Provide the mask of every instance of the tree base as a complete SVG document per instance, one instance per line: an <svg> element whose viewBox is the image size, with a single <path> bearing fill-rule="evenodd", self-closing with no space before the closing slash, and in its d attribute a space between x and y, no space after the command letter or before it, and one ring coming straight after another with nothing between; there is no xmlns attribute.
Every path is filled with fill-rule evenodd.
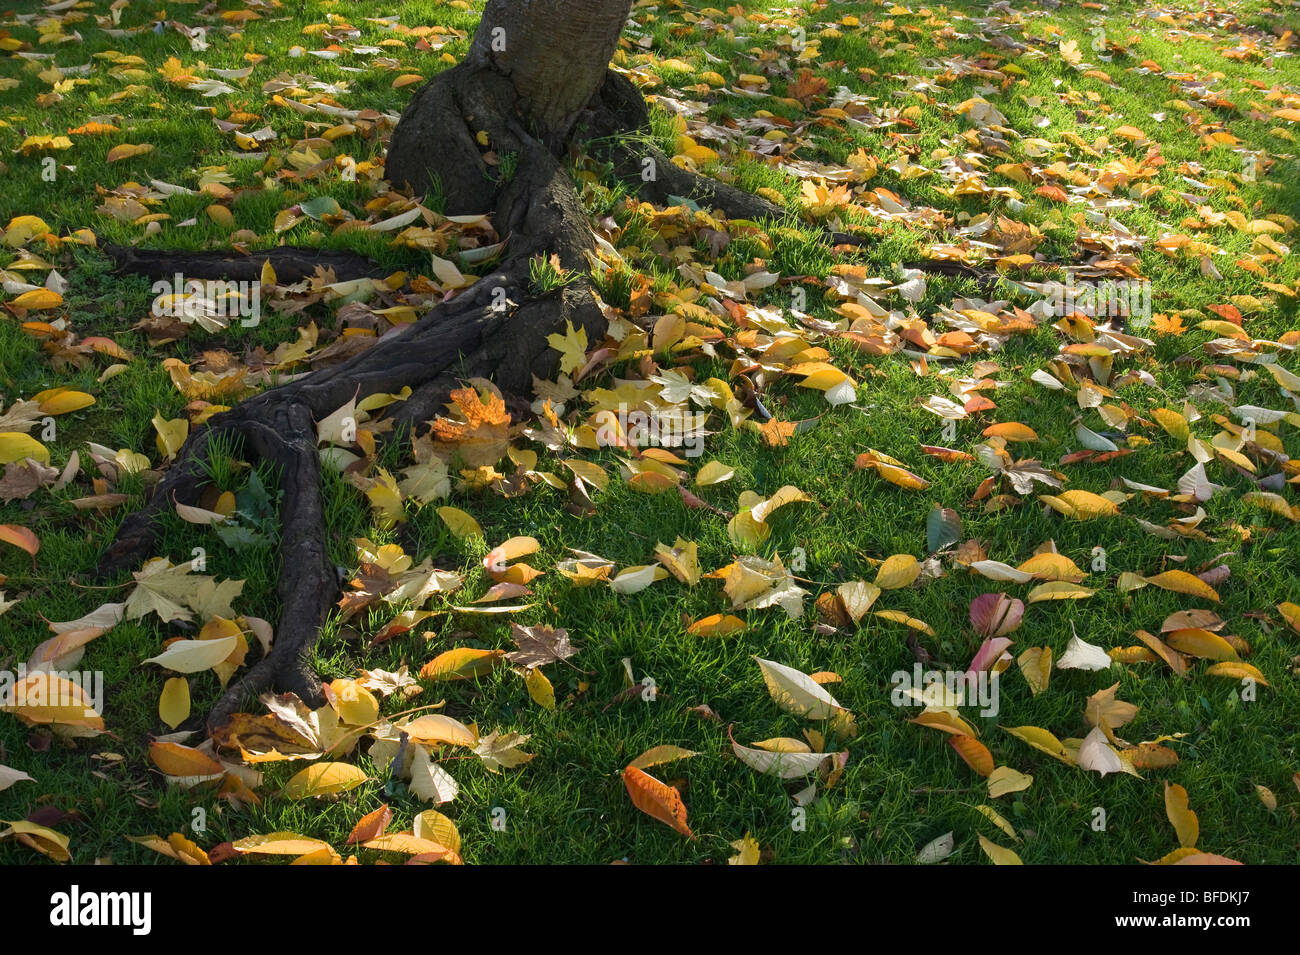
<svg viewBox="0 0 1300 955"><path fill-rule="evenodd" d="M312 707L324 703L321 686L309 663L321 628L339 587L328 557L314 424L351 400L410 387L413 392L394 414L395 434L418 430L442 411L450 392L466 377L489 378L505 393L531 393L533 377L551 378L559 358L546 339L570 323L596 342L605 336L605 319L585 277L592 234L572 184L555 156L513 122L508 82L489 71L456 68L440 75L416 96L393 139L394 180L411 183L432 167L446 189L448 213L490 211L506 245L500 266L468 289L344 363L262 393L211 419L191 435L143 508L125 518L97 567L101 579L135 569L153 553L157 518L175 503L196 504L206 480L203 465L212 441L220 435L244 455L271 462L279 468L283 493L280 550L293 558L282 562L278 584L281 613L272 650L230 684L206 718L209 731L224 724L239 708L266 691L294 692ZM380 274L368 260L346 254L283 248L239 258L227 253L172 253L106 247L122 271L164 278L179 270L190 277L259 279L263 260L289 282L311 274L318 263L350 277ZM517 152L516 174L508 181L492 181L470 131L489 130L495 149ZM530 288L530 261L536 256L555 257L561 268L577 276L571 283L542 295ZM437 129L443 146L437 151L409 147Z"/></svg>
<svg viewBox="0 0 1300 955"><path fill-rule="evenodd" d="M203 466L211 440L221 435L244 454L274 463L280 470L283 489L281 551L293 557L282 564L278 584L281 612L273 649L232 683L206 717L209 731L223 725L242 705L267 691L294 692L311 707L324 703L320 683L309 664L320 630L339 587L328 557L314 424L351 400L410 387L413 393L394 411L395 434L417 431L436 416L459 381L474 376L492 380L505 394L530 394L534 377L552 378L559 358L546 339L571 324L596 342L604 338L606 322L585 275L592 234L578 197L556 154L519 125L516 94L508 79L487 67L464 64L439 75L417 93L394 130L385 171L393 184L442 196L447 214L490 213L506 245L500 266L463 292L344 363L256 395L193 432L147 503L124 520L97 568L101 578L137 568L151 554L156 538L155 519L175 503L196 504L206 478ZM734 218L793 221L793 214L763 199L682 169L641 135L649 123L643 98L628 80L612 72L575 128L574 138L589 142L641 196L664 205L683 195ZM344 279L383 273L355 255L286 247L240 257L225 253L160 252L105 246L122 271L167 278L177 271L196 278L260 279L262 263L269 260L280 278L297 282L323 264ZM530 262L536 257L554 258L575 280L545 295L530 287ZM653 160L655 176L642 177L646 158ZM830 242L855 239L828 232Z"/></svg>

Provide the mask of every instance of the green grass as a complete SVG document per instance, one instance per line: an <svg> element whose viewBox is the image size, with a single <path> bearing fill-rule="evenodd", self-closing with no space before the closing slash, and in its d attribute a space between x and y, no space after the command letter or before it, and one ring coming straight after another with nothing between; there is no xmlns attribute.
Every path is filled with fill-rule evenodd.
<svg viewBox="0 0 1300 955"><path fill-rule="evenodd" d="M519 677L505 667L477 680L431 685L405 707L446 700L444 712L481 729L528 733L531 764L498 774L460 753L444 761L462 789L450 805L469 862L719 862L747 831L777 863L910 862L929 840L953 830L957 863L983 863L977 833L1014 848L1029 863L1113 864L1158 859L1178 846L1164 812L1163 778L1184 785L1201 822L1200 847L1253 864L1296 860L1300 700L1294 670L1300 641L1272 608L1299 599L1300 539L1291 521L1242 503L1246 479L1215 463L1209 475L1228 489L1205 504L1207 540L1165 541L1142 531L1133 517L1163 524L1186 513L1173 503L1133 498L1117 518L1072 523L1030 498L1000 511L971 501L988 469L924 456L918 443L971 449L987 424L1020 420L1043 438L1024 453L1051 465L1076 446L1072 394L1044 390L1028 377L1056 354L1062 337L1048 327L944 367L967 378L978 361L998 361L997 411L959 423L955 442L918 402L946 390L947 376L918 374L903 355L870 359L833 339L832 360L861 383L854 403L831 410L819 394L780 379L763 399L781 420L818 420L778 449L712 415L707 455L736 468L732 481L694 491L717 508L734 512L739 493L797 485L815 501L777 511L762 556L806 554L806 617L751 610L746 631L728 638L697 638L683 624L726 608L719 584L661 582L633 596L572 585L551 568L575 547L627 566L651 561L656 542L695 541L706 572L733 560L725 520L669 494L647 498L614 476L587 520L569 513L564 494L539 485L521 497L456 492L449 502L474 514L490 545L522 533L540 540L533 606L518 622L567 627L579 650L571 666L549 665L557 710L534 705ZM883 222L855 208L838 213L847 224L876 230L873 242L848 255L832 254L813 230L778 227L738 236L717 256L695 239L696 259L733 281L757 258L784 276L808 275L806 312L838 319L820 282L841 261L886 277L984 212L1039 226L1044 260L1016 279L1040 279L1081 258L1076 212L993 170L995 165L1062 161L1094 180L1111 161L1147 152L1112 132L1131 124L1160 146L1159 191L1114 215L1144 245L1133 253L1159 313L1181 314L1190 330L1123 364L1151 373L1157 386L1127 385L1114 397L1147 418L1155 407L1181 408L1190 385L1215 383L1199 366L1211 307L1248 294L1262 301L1246 318L1253 336L1276 339L1296 326L1295 298L1271 294L1236 261L1259 251L1254 235L1184 220L1237 210L1253 219L1300 209L1295 125L1263 113L1268 88L1300 96L1300 71L1288 57L1224 56L1261 30L1300 26L1295 10L1280 3L1238 3L1239 31L1197 21L1190 37L1140 14L1143 3L1028 13L1004 33L1030 49L1013 60L976 34L987 5L965 0L922 14L866 4L747 4L780 22L737 43L726 15L694 1L635 13L654 44L619 54L632 69L675 58L726 77L765 72L779 37L800 23L821 49L811 68L900 114L898 124L869 128L819 117L784 100L793 71L771 70L769 98L710 94L703 118L723 126L767 113L803 125L799 159L838 165L861 148L881 161L870 183L937 212L932 222ZM329 173L303 180L283 156L323 126L270 102L260 85L281 72L313 74L344 106L399 113L416 87L391 88L396 75L439 71L468 48L459 38L433 53L385 47L401 68L378 69L365 57L289 57L327 42L303 28L345 16L373 46L391 35L367 19L395 12L379 1L293 3L235 30L184 6L168 13L209 26L210 49L197 54L175 30L116 39L84 17L80 43L39 45L32 22L0 22L0 31L67 66L95 63L87 82L42 105L44 60L0 59L0 76L20 81L0 94L0 226L19 214L40 214L58 235L89 227L101 241L182 248L289 243L353 249L414 275L429 269L426 255L307 219L277 236L276 213L323 194L360 219L373 187ZM990 558L1017 565L1048 541L1085 569L1102 546L1108 569L1088 574L1094 598L1029 605L1013 651L1044 644L1060 656L1072 632L1107 649L1199 602L1151 587L1122 595L1118 574L1228 564L1219 611L1271 684L1249 703L1198 661L1183 681L1158 664L1116 665L1108 674L1054 670L1050 690L1035 697L1013 666L995 719L964 711L998 762L1035 776L1029 790L993 801L940 733L911 724L890 701L890 674L912 666L906 628L869 615L857 629L820 634L811 598L843 581L875 578L875 563L895 553L926 557L926 517L935 502L959 510L966 539L984 540ZM139 476L118 482L128 505L100 514L69 503L90 493L86 441L143 452L158 466L151 419L183 417L186 403L159 363L222 347L237 355L296 339L299 324L334 325L330 306L154 348L131 326L149 311L149 282L116 276L95 250L72 246L44 253L71 284L56 312L79 336L109 335L136 356L122 373L98 383L108 358L61 370L12 315L0 319L0 406L59 385L94 393L95 406L57 419L53 464L80 452L84 477L71 487L0 506L0 522L32 527L42 539L37 560L0 544L2 590L21 601L0 619L0 668L17 665L49 634L46 621L71 620L127 593L126 585L92 585L89 572L124 514L146 498ZM357 755L372 780L338 799L292 802L278 791L302 763L267 764L262 806L236 811L208 790L167 785L146 756L164 675L141 662L185 629L125 620L88 649L81 667L105 673L107 736L65 744L0 714L0 762L36 777L0 793L0 819L19 819L43 805L77 813L55 827L71 836L74 861L154 862L161 858L123 837L183 831L205 848L255 833L292 830L342 846L357 819L387 801L400 829L427 806ZM750 771L731 754L727 729L743 744L820 727L777 709L753 656L843 678L829 689L858 719L846 770L793 827L791 785ZM503 619L446 612L379 648L367 640L400 606L327 621L313 662L325 679L422 664L449 647L512 648ZM356 571L355 537L401 544L409 555L467 575L457 605L485 591L484 541L454 538L432 508L408 503L406 523L385 531L355 487L329 473L324 484L331 561ZM1133 742L1179 733L1177 767L1105 779L1056 762L997 728L1035 724L1063 738L1087 734L1083 700L1113 682L1140 713L1119 735ZM595 277L608 303L625 308L643 273L659 297L688 287L653 222L627 205L623 188L593 173L582 192L592 218L615 217L628 270ZM922 641L934 656L961 669L979 647L966 608L980 593L1003 590L1022 599L1029 588L986 580L947 563L944 578L883 595L877 605L927 621L937 634ZM272 541L238 551L173 515L164 519L156 553L179 563L204 546L210 575L246 581L236 609L275 621L280 554ZM950 196L939 172L911 178L889 168L901 158L937 171L971 128L955 108L977 94L994 103L1021 138L983 156L988 187L1016 187L1015 204L1003 195ZM232 201L237 238L207 216L211 196L175 196L150 209L168 213L156 237L96 211L106 190L154 179L198 189L202 168L224 165L231 188L256 186ZM1071 487L1103 492L1123 478L1171 488L1194 461L1160 428L1135 427L1151 444L1107 463L1063 466ZM669 742L700 754L650 771L680 786L697 839L687 840L633 807L619 774L642 751ZM251 51L267 57L233 95L205 98L158 75L167 58L237 70ZM712 169L798 204L801 183L771 163L700 137L723 154ZM43 153L18 154L27 135L55 135L109 115L121 133L74 137L51 182L41 179ZM240 109L276 131L268 160L248 160L201 108L223 118ZM401 3L401 23L473 31L480 5ZM1243 152L1205 144L1183 116L1218 125L1276 164L1255 182L1241 179ZM1221 70L1216 87L1236 108L1196 102L1192 90L1135 71L1145 59L1199 77ZM931 485L910 493L852 465L867 447L896 456ZM1214 246L1222 280L1204 277L1198 256L1162 254L1155 240L1179 231ZM939 57L970 63L993 52L984 69L1015 63L1003 90L983 91L989 76L926 69ZM920 315L979 292L969 280L931 277ZM382 158L380 137L359 131L317 151L365 162ZM211 483L232 493L246 489L250 471L226 452L212 462ZM610 702L624 687L623 658L659 688L655 701ZM701 99L693 73L670 67L650 93ZM1279 407L1270 376L1237 381L1237 403ZM1083 76L1056 52L1068 38L1113 81ZM1291 253L1268 262L1266 280L1295 289L1300 269ZM697 381L728 376L730 361L688 356ZM673 153L678 131L661 105L649 135ZM1090 44L1099 25L1127 52L1100 64ZM151 23L164 6L140 2L122 10L121 27ZM112 49L142 58L143 76L112 76ZM196 711L219 695L214 674L190 679ZM123 142L155 144L152 152L108 165L107 150ZM990 803L1017 828L1014 844L974 807ZM31 849L2 840L0 863L38 861ZM773 285L757 303L786 308L792 289ZM534 283L545 293L565 280L541 263ZM1063 135L1115 144L1093 158ZM1036 159L1022 142L1035 136L1062 146ZM400 469L405 448L390 446L377 463ZM557 455L540 451L539 469L564 474ZM1294 427L1278 429L1288 453L1300 454ZM1278 795L1276 813L1260 803L1257 784ZM616 472L613 451L583 455ZM683 29L686 9L714 25ZM191 830L195 808L207 810L207 830ZM1097 806L1106 809L1106 831L1090 828ZM11 268L17 253L0 247L0 268ZM1194 399L1205 417L1227 409ZM720 723L692 711L707 703Z"/></svg>

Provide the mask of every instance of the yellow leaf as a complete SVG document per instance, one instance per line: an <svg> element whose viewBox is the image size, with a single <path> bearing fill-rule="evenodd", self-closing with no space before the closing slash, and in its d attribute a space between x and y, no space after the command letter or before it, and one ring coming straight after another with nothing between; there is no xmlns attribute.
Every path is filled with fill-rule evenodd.
<svg viewBox="0 0 1300 955"><path fill-rule="evenodd" d="M233 847L237 852L255 854L299 856L330 849L328 843L289 832L274 832L269 834L248 836L233 843Z"/></svg>
<svg viewBox="0 0 1300 955"><path fill-rule="evenodd" d="M747 832L741 839L734 841L729 845L737 851L735 855L728 858L728 865L758 865L760 860L761 852L758 842Z"/></svg>
<svg viewBox="0 0 1300 955"><path fill-rule="evenodd" d="M550 346L561 353L559 369L561 373L567 374L579 369L585 364L588 341L585 327L574 328L570 321L566 319L566 330L564 334L554 333L548 336L547 341Z"/></svg>
<svg viewBox="0 0 1300 955"><path fill-rule="evenodd" d="M670 744L664 744L650 748L628 765L643 770L653 766L694 756L698 753Z"/></svg>
<svg viewBox="0 0 1300 955"><path fill-rule="evenodd" d="M432 680L459 680L470 679L489 672L506 654L501 650L486 650L470 648L455 648L441 654L423 666L419 674L421 679Z"/></svg>
<svg viewBox="0 0 1300 955"><path fill-rule="evenodd" d="M1058 738L1048 731L1035 726L1022 726L1018 727L1001 727L1002 729L1033 747L1065 763L1072 765L1074 761Z"/></svg>
<svg viewBox="0 0 1300 955"><path fill-rule="evenodd" d="M189 430L189 423L187 419L163 419L157 411L151 420L156 432L156 444L160 452L169 460L175 457L187 438Z"/></svg>
<svg viewBox="0 0 1300 955"><path fill-rule="evenodd" d="M214 639L174 640L157 656L146 659L143 663L153 663L177 673L186 674L200 672L214 667L226 660L238 647L240 642L239 634Z"/></svg>
<svg viewBox="0 0 1300 955"><path fill-rule="evenodd" d="M1095 590L1066 581L1050 581L1039 585L1031 590L1026 598L1026 603L1034 603L1049 600L1076 599L1084 599L1093 595Z"/></svg>
<svg viewBox="0 0 1300 955"><path fill-rule="evenodd" d="M1036 432L1027 426L1018 422L994 424L982 432L983 437L1000 437L1010 442L1036 442L1040 440Z"/></svg>
<svg viewBox="0 0 1300 955"><path fill-rule="evenodd" d="M953 711L946 709L928 708L909 722L941 731L953 735L975 738L978 734L973 727Z"/></svg>
<svg viewBox="0 0 1300 955"><path fill-rule="evenodd" d="M1019 837L1011 823L989 805L977 805L972 807L987 818L1008 836L1013 839L1019 841Z"/></svg>
<svg viewBox="0 0 1300 955"><path fill-rule="evenodd" d="M978 838L981 848L991 861L996 865L1023 865L1022 859L1012 850L998 845L979 834Z"/></svg>
<svg viewBox="0 0 1300 955"><path fill-rule="evenodd" d="M361 769L351 764L339 762L324 762L314 764L299 772L287 782L282 793L287 797L295 800L347 791L364 783L368 777Z"/></svg>
<svg viewBox="0 0 1300 955"><path fill-rule="evenodd" d="M1182 848L1194 848L1199 835L1199 824L1197 816L1189 807L1188 795L1183 786L1166 781L1164 798L1166 815L1173 826Z"/></svg>
<svg viewBox="0 0 1300 955"><path fill-rule="evenodd" d="M373 483L365 492L367 497L383 525L390 527L405 520L401 494L395 478L385 468L378 468Z"/></svg>
<svg viewBox="0 0 1300 955"><path fill-rule="evenodd" d="M1017 569L1042 581L1067 581L1079 584L1086 575L1072 560L1058 553L1042 553L1034 556L1022 563Z"/></svg>
<svg viewBox="0 0 1300 955"><path fill-rule="evenodd" d="M33 396L33 400L40 402L39 409L42 414L59 415L83 409L95 404L95 398L87 393L65 389L55 389Z"/></svg>
<svg viewBox="0 0 1300 955"><path fill-rule="evenodd" d="M15 835L19 841L57 862L68 862L72 858L68 850L69 840L67 836L41 825L23 820L3 822L8 828L0 831L0 840Z"/></svg>
<svg viewBox="0 0 1300 955"><path fill-rule="evenodd" d="M72 147L72 141L66 136L34 135L26 137L19 147L19 151L24 155L30 155L35 152L46 150L52 151L57 150L65 150Z"/></svg>
<svg viewBox="0 0 1300 955"><path fill-rule="evenodd" d="M33 215L23 215L13 217L4 231L4 244L12 248L24 247L31 239L49 233L50 229L47 223L40 217Z"/></svg>
<svg viewBox="0 0 1300 955"><path fill-rule="evenodd" d="M735 474L734 469L716 460L705 464L696 475L694 483L698 486L708 486L728 480Z"/></svg>
<svg viewBox="0 0 1300 955"><path fill-rule="evenodd" d="M59 293L43 288L31 290L23 293L14 298L9 304L13 307L32 310L47 310L57 307L63 303L63 298Z"/></svg>
<svg viewBox="0 0 1300 955"><path fill-rule="evenodd" d="M475 536L482 537L484 533L477 521L470 515L464 511L450 506L442 506L437 509L438 516L457 538L463 538Z"/></svg>
<svg viewBox="0 0 1300 955"><path fill-rule="evenodd" d="M1040 495L1039 499L1067 517L1077 520L1089 520L1104 516L1113 516L1119 514L1119 508L1114 502L1102 496L1084 490L1069 490L1058 496Z"/></svg>
<svg viewBox="0 0 1300 955"><path fill-rule="evenodd" d="M183 677L176 677L166 680L159 702L159 718L169 727L174 729L186 720L190 716L191 705L188 681Z"/></svg>
<svg viewBox="0 0 1300 955"><path fill-rule="evenodd" d="M1157 408L1152 413L1158 423L1166 432L1180 443L1185 445L1190 434L1189 426L1185 417L1178 412L1167 408Z"/></svg>
<svg viewBox="0 0 1300 955"><path fill-rule="evenodd" d="M908 586L921 574L921 567L916 558L909 554L897 554L890 557L880 566L875 581L875 585L883 590L897 589Z"/></svg>
<svg viewBox="0 0 1300 955"><path fill-rule="evenodd" d="M1017 659L1017 663L1031 690L1031 694L1035 695L1048 689L1052 664L1053 655L1051 647L1031 647L1022 652Z"/></svg>
<svg viewBox="0 0 1300 955"><path fill-rule="evenodd" d="M458 720L442 714L432 714L426 713L407 723L399 725L399 729L408 734L412 741L425 745L449 744L468 747L473 747L478 741L479 737L475 731Z"/></svg>
<svg viewBox="0 0 1300 955"><path fill-rule="evenodd" d="M550 681L540 669L534 668L528 671L524 681L531 699L546 710L555 710L555 696L554 689Z"/></svg>
<svg viewBox="0 0 1300 955"><path fill-rule="evenodd" d="M1218 593L1211 587L1199 578L1185 571L1179 570L1169 570L1153 576L1142 578L1148 583L1169 591L1197 597L1216 602L1221 601Z"/></svg>
<svg viewBox="0 0 1300 955"><path fill-rule="evenodd" d="M694 622L687 628L687 632L700 636L727 636L745 629L746 625L745 621L738 617L733 615L714 614Z"/></svg>
<svg viewBox="0 0 1300 955"><path fill-rule="evenodd" d="M907 469L883 463L876 464L875 469L878 475L891 483L909 490L923 490L929 487L929 482Z"/></svg>
<svg viewBox="0 0 1300 955"><path fill-rule="evenodd" d="M462 844L459 832L454 822L438 811L430 809L420 813L414 818L413 830L416 837L437 843L458 854Z"/></svg>
<svg viewBox="0 0 1300 955"><path fill-rule="evenodd" d="M379 715L379 702L371 692L354 679L336 679L325 685L326 698L342 723L349 726L367 726L375 722Z"/></svg>
<svg viewBox="0 0 1300 955"><path fill-rule="evenodd" d="M109 150L106 158L106 162L114 162L153 152L154 147L149 143L144 144L121 144L113 147Z"/></svg>
<svg viewBox="0 0 1300 955"><path fill-rule="evenodd" d="M1196 628L1187 628L1169 632L1165 638L1169 645L1180 652L1196 657L1221 661L1229 661L1238 660L1238 653L1228 642L1218 635L1207 630Z"/></svg>
<svg viewBox="0 0 1300 955"><path fill-rule="evenodd" d="M922 620L911 617L903 611L891 610L873 611L873 615L883 619L902 624L912 629L934 636L935 632L932 627Z"/></svg>
<svg viewBox="0 0 1300 955"><path fill-rule="evenodd" d="M992 771L987 780L988 791L991 798L998 798L1005 794L1022 791L1032 785L1034 777L1020 772L1007 766L999 766Z"/></svg>
<svg viewBox="0 0 1300 955"><path fill-rule="evenodd" d="M1251 680L1256 683L1266 686L1270 685L1259 670L1252 665L1243 661L1227 661L1212 665L1205 671L1207 675L1224 677L1237 680Z"/></svg>
<svg viewBox="0 0 1300 955"><path fill-rule="evenodd" d="M51 725L86 731L83 735L95 735L104 729L103 720L93 708L89 699L77 683L42 670L30 674L13 684L0 699L0 711L12 713L29 725Z"/></svg>
<svg viewBox="0 0 1300 955"><path fill-rule="evenodd" d="M49 464L50 458L48 450L40 443L26 434L19 432L0 432L0 464L12 463L30 457L44 464Z"/></svg>
<svg viewBox="0 0 1300 955"><path fill-rule="evenodd" d="M235 224L233 213L228 207L218 204L212 204L207 207L206 212L208 216L213 222L226 229L232 229Z"/></svg>

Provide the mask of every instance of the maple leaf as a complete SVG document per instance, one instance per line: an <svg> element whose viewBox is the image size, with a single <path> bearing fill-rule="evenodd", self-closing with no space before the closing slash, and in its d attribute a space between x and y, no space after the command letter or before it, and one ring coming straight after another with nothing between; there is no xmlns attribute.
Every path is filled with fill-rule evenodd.
<svg viewBox="0 0 1300 955"><path fill-rule="evenodd" d="M191 621L197 612L204 620L213 616L232 618L237 616L230 602L242 592L244 580L229 580L218 583L212 577L190 574L190 564L172 565L166 558L154 558L133 575L138 584L126 601L126 618L138 619L155 612L164 623L178 620Z"/></svg>
<svg viewBox="0 0 1300 955"><path fill-rule="evenodd" d="M549 345L561 353L560 373L567 374L584 366L588 342L586 330L582 327L575 329L571 322L566 319L566 334L552 333L547 339Z"/></svg>
<svg viewBox="0 0 1300 955"><path fill-rule="evenodd" d="M260 715L241 712L232 714L228 721L214 730L212 738L220 749L240 749L245 762L261 762L300 758L315 759L329 747L323 735L318 715L306 707L294 693L278 695L267 693L260 700L270 712Z"/></svg>
<svg viewBox="0 0 1300 955"><path fill-rule="evenodd" d="M404 469L398 486L401 493L423 504L429 504L435 501L449 496L451 489L450 479L446 463L439 458L431 455L426 461Z"/></svg>
<svg viewBox="0 0 1300 955"><path fill-rule="evenodd" d="M383 698L397 692L404 697L416 696L423 691L423 687L409 674L406 665L395 671L386 671L382 669L360 670L359 686L378 692Z"/></svg>
<svg viewBox="0 0 1300 955"><path fill-rule="evenodd" d="M16 499L25 499L38 489L47 486L57 480L59 473L57 468L48 467L28 456L24 461L12 463L7 466L0 482L0 502L6 503Z"/></svg>
<svg viewBox="0 0 1300 955"><path fill-rule="evenodd" d="M529 735L512 732L501 736L498 730L480 738L474 750L489 770L495 772L500 772L501 768L513 768L524 764L533 759L535 754L524 753L518 748L528 741Z"/></svg>
<svg viewBox="0 0 1300 955"><path fill-rule="evenodd" d="M397 585L387 570L380 565L363 561L357 576L349 582L350 592L345 593L338 602L345 620L381 599Z"/></svg>
<svg viewBox="0 0 1300 955"><path fill-rule="evenodd" d="M509 442L510 415L500 394L492 390L488 391L486 403L477 390L471 387L455 389L451 394L452 403L449 408L458 418L437 418L432 424L432 434L441 442L450 445L466 464L473 468L493 465L504 455Z"/></svg>
<svg viewBox="0 0 1300 955"><path fill-rule="evenodd" d="M566 660L578 651L570 644L567 630L563 628L527 627L511 623L512 638L520 649L506 654L506 659L525 668L535 668L553 662Z"/></svg>
<svg viewBox="0 0 1300 955"><path fill-rule="evenodd" d="M796 78L787 88L788 95L806 107L825 93L829 84L827 80L805 67L800 70Z"/></svg>
<svg viewBox="0 0 1300 955"><path fill-rule="evenodd" d="M19 400L14 402L7 411L0 415L0 432L29 432L34 425L43 417L40 407L40 403L36 401Z"/></svg>
<svg viewBox="0 0 1300 955"><path fill-rule="evenodd" d="M1181 316L1175 315L1171 317L1158 313L1152 316L1152 326L1157 334L1162 335L1180 336L1188 330L1184 325Z"/></svg>
<svg viewBox="0 0 1300 955"><path fill-rule="evenodd" d="M794 422L780 421L772 417L757 428L769 447L782 447L787 445L789 437L794 434L796 426Z"/></svg>

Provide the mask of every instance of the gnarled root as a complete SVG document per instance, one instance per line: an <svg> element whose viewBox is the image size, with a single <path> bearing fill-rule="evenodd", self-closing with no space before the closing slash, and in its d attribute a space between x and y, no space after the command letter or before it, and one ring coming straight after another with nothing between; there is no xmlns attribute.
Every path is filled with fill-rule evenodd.
<svg viewBox="0 0 1300 955"><path fill-rule="evenodd" d="M309 706L322 703L321 685L310 664L321 627L339 586L328 556L314 423L353 399L410 386L412 395L395 409L397 433L420 427L440 412L449 392L465 377L490 377L504 393L529 394L533 376L551 377L558 356L546 339L570 323L596 341L604 336L605 320L585 278L585 251L591 247L590 229L571 183L554 155L514 125L506 108L495 118L461 115L452 108L486 110L508 88L479 72L476 80L435 81L419 96L430 116L457 119L446 135L488 127L501 145L519 150L517 173L509 182L493 184L494 222L507 242L501 266L466 290L346 362L253 396L194 431L145 506L125 519L98 566L101 578L134 569L150 555L156 539L155 519L174 503L196 504L206 479L203 464L215 439L224 435L241 453L277 464L283 491L280 549L284 557L278 585L280 613L273 649L232 682L207 717L208 730L221 725L252 698L268 690L296 692ZM569 284L541 295L530 286L530 261L536 256L552 256L575 277ZM160 255L124 257L121 261L172 270ZM223 264L206 260L218 273ZM424 121L411 122L417 132Z"/></svg>
<svg viewBox="0 0 1300 955"><path fill-rule="evenodd" d="M118 272L142 275L152 279L171 279L178 273L186 279L203 279L260 282L264 262L269 262L276 274L278 283L286 284L300 281L313 275L318 267L332 271L339 282L368 277L381 277L387 273L372 260L354 253L289 246L281 246L242 255L228 250L185 253L167 250L144 249L101 242L99 250L113 259Z"/></svg>

